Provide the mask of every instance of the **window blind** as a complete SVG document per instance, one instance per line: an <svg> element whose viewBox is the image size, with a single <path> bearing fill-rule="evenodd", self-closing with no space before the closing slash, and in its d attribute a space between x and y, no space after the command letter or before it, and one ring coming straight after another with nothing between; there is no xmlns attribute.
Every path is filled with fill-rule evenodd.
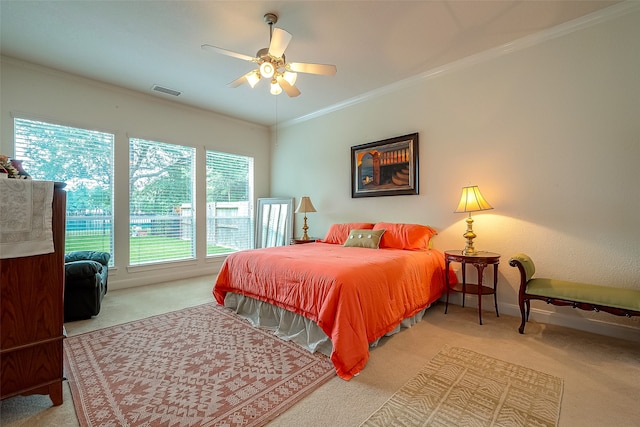
<svg viewBox="0 0 640 427"><path fill-rule="evenodd" d="M66 183L67 200L65 252L80 250L104 251L111 254L110 265L113 266L113 162L114 134L19 118L14 118L15 158L23 161L23 167L34 179L49 180Z"/></svg>
<svg viewBox="0 0 640 427"><path fill-rule="evenodd" d="M130 138L129 192L130 196L130 265L135 265L195 258L195 206L194 202L195 166L195 148L133 138Z"/></svg>
<svg viewBox="0 0 640 427"><path fill-rule="evenodd" d="M207 256L228 253L253 247L253 158L245 156L206 150L206 155L207 241Z"/></svg>

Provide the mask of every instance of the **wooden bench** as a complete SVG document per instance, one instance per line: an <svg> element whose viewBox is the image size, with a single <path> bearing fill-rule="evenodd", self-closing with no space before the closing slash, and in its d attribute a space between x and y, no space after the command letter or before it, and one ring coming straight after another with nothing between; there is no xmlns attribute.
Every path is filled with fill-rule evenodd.
<svg viewBox="0 0 640 427"><path fill-rule="evenodd" d="M530 257L520 252L509 259L509 265L518 268L520 273L519 304L522 320L519 330L520 334L524 333L525 323L529 320L530 300L541 300L557 306L567 306L595 312L603 311L618 316L640 316L640 289L619 288L544 278L533 278L535 271L535 266Z"/></svg>

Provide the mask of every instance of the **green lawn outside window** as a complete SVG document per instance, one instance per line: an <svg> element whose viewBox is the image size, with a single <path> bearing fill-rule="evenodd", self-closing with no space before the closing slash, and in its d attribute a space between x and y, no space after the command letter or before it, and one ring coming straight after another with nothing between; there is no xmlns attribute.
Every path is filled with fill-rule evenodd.
<svg viewBox="0 0 640 427"><path fill-rule="evenodd" d="M189 259L191 254L191 242L179 239L154 236L130 237L130 245L131 259L132 263L144 263L157 260L153 249L161 246L165 249L167 256L166 261L184 259ZM72 235L67 235L65 247L66 252L90 249L96 251L110 252L110 238L109 234L93 235L74 234ZM233 252L236 250L224 247L212 245L208 245L208 254L221 254Z"/></svg>

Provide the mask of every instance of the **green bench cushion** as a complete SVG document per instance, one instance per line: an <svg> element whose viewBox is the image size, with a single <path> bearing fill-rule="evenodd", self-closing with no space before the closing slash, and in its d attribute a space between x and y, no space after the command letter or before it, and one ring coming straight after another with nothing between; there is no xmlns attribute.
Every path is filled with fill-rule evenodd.
<svg viewBox="0 0 640 427"><path fill-rule="evenodd" d="M533 295L586 303L618 308L636 311L640 311L640 289L617 288L559 280L540 278L535 278L530 280L527 284L526 292Z"/></svg>

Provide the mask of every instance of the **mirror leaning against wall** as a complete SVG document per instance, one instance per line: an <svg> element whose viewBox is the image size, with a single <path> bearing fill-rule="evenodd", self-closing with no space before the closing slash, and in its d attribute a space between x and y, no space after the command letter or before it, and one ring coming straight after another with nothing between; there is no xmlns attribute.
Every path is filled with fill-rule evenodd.
<svg viewBox="0 0 640 427"><path fill-rule="evenodd" d="M294 198L259 198L256 220L255 243L255 248L262 248L288 245L292 237L293 215Z"/></svg>

